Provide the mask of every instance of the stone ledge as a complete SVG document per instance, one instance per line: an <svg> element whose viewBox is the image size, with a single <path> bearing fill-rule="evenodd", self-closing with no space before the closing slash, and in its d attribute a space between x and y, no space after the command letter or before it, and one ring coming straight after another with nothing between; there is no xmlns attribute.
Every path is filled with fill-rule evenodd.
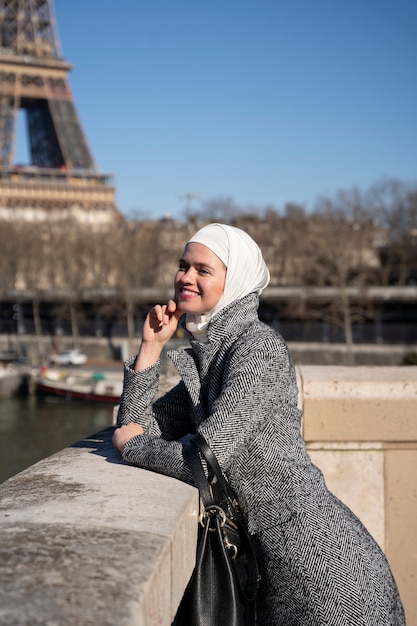
<svg viewBox="0 0 417 626"><path fill-rule="evenodd" d="M111 429L107 429L38 463L2 484L0 490L0 623L33 626L37 624L82 625L100 625L152 626L170 624L194 565L197 525L198 493L194 488L174 479L125 465L111 445Z"/></svg>
<svg viewBox="0 0 417 626"><path fill-rule="evenodd" d="M340 441L374 441L376 435L379 442L404 442L417 440L417 367L349 367L303 366L298 368L298 380L300 387L299 405L304 409L303 426L303 434L306 441Z"/></svg>
<svg viewBox="0 0 417 626"><path fill-rule="evenodd" d="M363 366L312 366L304 365L297 367L304 400L310 398L363 399L403 398L407 397L415 398L417 394L417 367L409 366L388 367L382 366L375 367Z"/></svg>

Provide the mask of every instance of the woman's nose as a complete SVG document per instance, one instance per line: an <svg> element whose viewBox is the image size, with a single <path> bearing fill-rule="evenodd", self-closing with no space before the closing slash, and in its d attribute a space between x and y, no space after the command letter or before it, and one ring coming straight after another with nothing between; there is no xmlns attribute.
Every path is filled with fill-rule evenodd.
<svg viewBox="0 0 417 626"><path fill-rule="evenodd" d="M192 268L188 268L183 274L181 280L181 282L188 282L186 283L192 282L193 278Z"/></svg>

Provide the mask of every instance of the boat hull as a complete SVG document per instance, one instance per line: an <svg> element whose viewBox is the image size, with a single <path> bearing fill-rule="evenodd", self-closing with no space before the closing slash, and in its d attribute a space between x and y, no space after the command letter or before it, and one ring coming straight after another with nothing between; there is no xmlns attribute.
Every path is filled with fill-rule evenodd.
<svg viewBox="0 0 417 626"><path fill-rule="evenodd" d="M93 391L83 391L68 387L62 387L42 382L36 382L36 393L39 398L56 398L69 401L70 400L108 403L117 404L120 399L120 395L115 395L111 393L96 393Z"/></svg>
<svg viewBox="0 0 417 626"><path fill-rule="evenodd" d="M116 378L104 372L82 373L74 374L59 370L43 368L35 381L35 391L37 396L41 398L54 398L64 400L70 400L118 404L121 396L123 385L121 376Z"/></svg>

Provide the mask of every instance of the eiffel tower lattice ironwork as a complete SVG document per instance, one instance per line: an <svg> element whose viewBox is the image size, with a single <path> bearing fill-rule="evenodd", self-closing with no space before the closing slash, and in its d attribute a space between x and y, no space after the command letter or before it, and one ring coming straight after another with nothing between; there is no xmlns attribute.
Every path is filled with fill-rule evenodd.
<svg viewBox="0 0 417 626"><path fill-rule="evenodd" d="M71 65L61 57L51 0L0 0L0 207L19 208L63 209L76 206L89 211L104 211L114 215L117 211L114 199L114 189L109 182L109 176L98 173L78 119L67 77ZM19 166L14 163L17 117L22 108L26 114L30 164Z"/></svg>

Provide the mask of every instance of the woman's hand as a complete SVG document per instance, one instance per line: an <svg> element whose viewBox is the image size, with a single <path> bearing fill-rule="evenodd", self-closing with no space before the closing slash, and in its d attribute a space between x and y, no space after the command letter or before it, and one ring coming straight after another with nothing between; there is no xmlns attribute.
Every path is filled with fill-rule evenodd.
<svg viewBox="0 0 417 626"><path fill-rule="evenodd" d="M137 372L143 370L157 362L165 345L173 336L178 326L178 322L182 314L174 300L169 300L166 305L155 305L148 314L144 323L142 334L142 343L135 364L134 368Z"/></svg>
<svg viewBox="0 0 417 626"><path fill-rule="evenodd" d="M142 435L144 432L142 426L136 423L128 423L130 424L123 425L115 429L114 434L113 432L112 442L115 448L121 453L123 450L124 446L129 440L138 435Z"/></svg>
<svg viewBox="0 0 417 626"><path fill-rule="evenodd" d="M177 328L179 319L182 314L178 309L177 303L173 300L169 300L166 305L155 305L150 311L145 321L143 329L143 342L150 342L164 345L171 339Z"/></svg>

